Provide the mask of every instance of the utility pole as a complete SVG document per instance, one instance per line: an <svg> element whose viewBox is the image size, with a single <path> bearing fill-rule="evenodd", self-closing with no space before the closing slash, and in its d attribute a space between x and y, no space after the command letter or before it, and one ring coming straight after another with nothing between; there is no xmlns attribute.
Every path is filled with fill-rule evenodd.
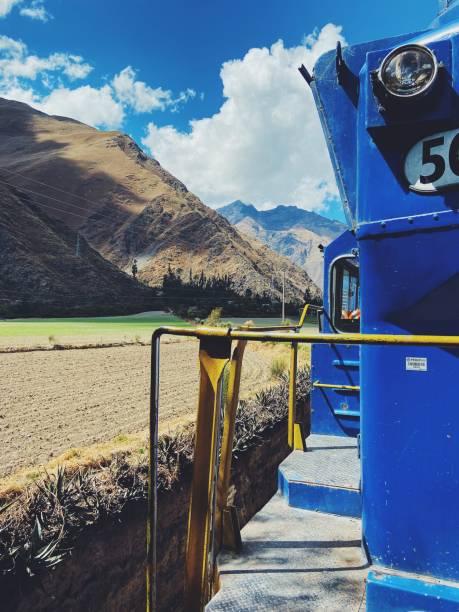
<svg viewBox="0 0 459 612"><path fill-rule="evenodd" d="M285 271L283 271L282 276L282 322L285 321Z"/></svg>
<svg viewBox="0 0 459 612"><path fill-rule="evenodd" d="M77 233L76 246L75 255L76 257L80 257L80 235L78 231Z"/></svg>

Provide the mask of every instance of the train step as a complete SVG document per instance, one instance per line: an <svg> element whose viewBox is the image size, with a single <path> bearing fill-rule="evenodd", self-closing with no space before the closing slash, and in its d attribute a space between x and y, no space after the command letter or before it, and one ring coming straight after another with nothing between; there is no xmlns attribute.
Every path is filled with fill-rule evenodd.
<svg viewBox="0 0 459 612"><path fill-rule="evenodd" d="M361 520L353 518L333 515L290 507L283 496L276 494L268 503L242 530L243 551L239 554L226 552L219 556L221 588L206 608L207 612L298 611L303 612L321 610L332 612L364 609L365 578L368 571L367 561L361 547Z"/></svg>
<svg viewBox="0 0 459 612"><path fill-rule="evenodd" d="M361 513L360 474L360 462L358 456L357 442L355 438L334 436L312 435L307 439L307 452L295 451L288 456L280 466L278 476L279 490L285 498L289 506L344 516L359 517Z"/></svg>

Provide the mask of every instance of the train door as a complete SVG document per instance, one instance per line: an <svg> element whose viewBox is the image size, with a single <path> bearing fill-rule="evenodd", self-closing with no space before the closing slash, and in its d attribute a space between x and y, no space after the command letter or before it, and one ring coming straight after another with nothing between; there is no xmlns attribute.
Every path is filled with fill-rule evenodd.
<svg viewBox="0 0 459 612"><path fill-rule="evenodd" d="M360 348L354 345L343 345L312 344L312 373L313 389L311 399L312 414L311 421L311 433L356 437L360 430L360 399L359 394ZM355 238L351 231L346 231L325 249L324 258L324 309L320 319L320 333L358 333L360 329L360 286L359 261Z"/></svg>

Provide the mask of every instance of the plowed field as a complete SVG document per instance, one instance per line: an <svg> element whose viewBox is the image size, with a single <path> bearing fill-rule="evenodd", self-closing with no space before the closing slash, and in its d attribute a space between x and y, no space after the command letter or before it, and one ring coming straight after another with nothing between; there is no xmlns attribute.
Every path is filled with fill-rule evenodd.
<svg viewBox="0 0 459 612"><path fill-rule="evenodd" d="M0 475L4 476L20 468L41 465L71 448L109 440L119 435L142 431L148 426L150 347L133 345L121 347L4 353L0 354ZM198 383L198 344L194 339L161 345L161 398L160 427L164 430L193 418L195 413ZM248 347L244 361L242 397L266 385L270 378L271 355L267 352Z"/></svg>

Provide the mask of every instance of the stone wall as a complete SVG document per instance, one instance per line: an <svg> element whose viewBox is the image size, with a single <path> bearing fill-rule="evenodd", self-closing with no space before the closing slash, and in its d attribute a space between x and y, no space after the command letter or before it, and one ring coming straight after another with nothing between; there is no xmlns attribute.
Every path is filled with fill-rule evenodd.
<svg viewBox="0 0 459 612"><path fill-rule="evenodd" d="M103 521L83 532L70 556L52 570L38 577L28 578L20 583L13 576L0 580L0 609L5 612L45 611L50 612L112 612L145 611L145 562L146 502L136 502L129 505L117 520ZM184 469L180 479L170 491L160 492L158 510L159 610L178 612L183 609L182 598L184 578L184 560L191 475L191 467ZM238 455L233 462L233 487L234 503L240 510L241 527L271 498L277 488L277 467L289 452L287 441L287 424L285 419L251 447Z"/></svg>

